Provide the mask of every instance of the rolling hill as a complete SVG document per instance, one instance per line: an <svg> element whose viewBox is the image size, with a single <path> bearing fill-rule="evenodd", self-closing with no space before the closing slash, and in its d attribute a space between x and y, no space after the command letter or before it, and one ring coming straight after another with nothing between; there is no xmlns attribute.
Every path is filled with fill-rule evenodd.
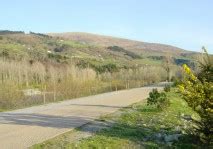
<svg viewBox="0 0 213 149"><path fill-rule="evenodd" d="M74 41L81 44L93 46L96 46L102 49L102 51L107 50L107 52L118 57L127 59L131 59L131 62L134 61L134 63L141 64L149 64L153 65L157 64L161 64L164 58L169 56L172 57L172 61L177 65L181 65L184 63L186 63L192 67L195 67L196 60L199 56L199 53L188 51L174 46L163 44L155 43L151 43L145 42L126 39L109 36L100 35L88 33L78 32L68 32L66 33L49 33L50 36L65 40ZM115 56L114 59L116 59Z"/></svg>
<svg viewBox="0 0 213 149"><path fill-rule="evenodd" d="M190 52L180 48L168 45L161 44L155 43L150 43L131 40L107 36L93 34L87 33L52 33L46 34L36 33L30 32L29 34L19 31L0 31L0 56L5 56L11 59L27 59L43 61L60 62L76 62L80 65L87 66L88 64L95 67L98 65L113 63L120 67L128 67L148 65L161 65L165 58L167 56L171 57L174 65L182 65L184 62L194 67L196 58L198 54L194 52Z"/></svg>
<svg viewBox="0 0 213 149"><path fill-rule="evenodd" d="M94 45L97 45L105 47L112 46L119 46L127 49L139 54L141 54L144 52L150 51L159 52L179 53L183 53L187 51L180 48L168 45L163 44L151 43L144 42L131 40L127 39L113 37L109 36L99 35L88 33L74 32L72 33L50 33L49 35L56 37L60 37L69 40L76 41L82 43Z"/></svg>

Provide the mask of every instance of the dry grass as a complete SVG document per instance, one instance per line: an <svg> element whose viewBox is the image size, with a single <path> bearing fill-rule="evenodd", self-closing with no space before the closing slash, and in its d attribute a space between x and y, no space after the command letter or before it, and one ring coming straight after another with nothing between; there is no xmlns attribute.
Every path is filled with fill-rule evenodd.
<svg viewBox="0 0 213 149"><path fill-rule="evenodd" d="M18 61L0 60L0 109L6 110L11 109L19 108L39 104L74 98L84 96L106 92L143 86L149 84L165 80L165 71L160 67L152 66L147 67L143 67L136 69L122 69L117 72L109 73L109 72L98 74L91 68L86 68L82 69L77 67L73 64L64 64L56 65L48 63L48 64L37 62L30 63L27 61ZM40 90L40 94L28 96L24 94L24 91L28 89L36 90L34 89Z"/></svg>

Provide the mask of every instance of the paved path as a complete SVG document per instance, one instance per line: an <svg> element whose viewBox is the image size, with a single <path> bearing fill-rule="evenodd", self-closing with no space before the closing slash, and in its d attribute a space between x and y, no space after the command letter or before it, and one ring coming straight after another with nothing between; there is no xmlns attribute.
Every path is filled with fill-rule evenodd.
<svg viewBox="0 0 213 149"><path fill-rule="evenodd" d="M120 91L102 94L93 96L86 97L65 101L58 103L53 103L45 105L27 108L13 111L9 112L4 112L0 113L0 149L19 149L26 148L34 144L39 143L75 128L87 123L97 118L102 115L114 112L120 108L125 107L136 102L138 102L148 97L148 93L154 88L152 87L145 87L141 88ZM161 87L158 88L161 89Z"/></svg>

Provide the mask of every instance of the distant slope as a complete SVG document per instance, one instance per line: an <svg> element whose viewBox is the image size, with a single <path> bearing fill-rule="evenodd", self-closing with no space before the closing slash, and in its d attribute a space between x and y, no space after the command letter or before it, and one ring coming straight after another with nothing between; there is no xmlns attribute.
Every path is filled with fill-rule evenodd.
<svg viewBox="0 0 213 149"><path fill-rule="evenodd" d="M98 35L87 33L51 33L47 36L46 34L36 33L31 32L28 34L18 31L2 31L2 34L0 34L0 58L6 58L12 60L21 60L23 59L31 61L40 61L44 63L55 63L60 64L75 63L81 67L93 67L99 69L99 67L103 65L107 67L115 65L120 68L129 68L137 66L139 67L142 66L153 65L161 66L164 62L167 56L171 57L174 65L180 66L184 63L186 63L193 67L195 66L196 60L198 53L192 52L187 51L173 46L161 44L153 43L149 43L113 37L107 36Z"/></svg>
<svg viewBox="0 0 213 149"><path fill-rule="evenodd" d="M152 52L163 53L167 52L172 53L185 53L186 51L180 48L168 45L155 43L151 43L136 41L131 40L127 39L119 38L108 36L99 35L88 33L72 32L74 33L52 33L48 35L52 35L51 36L63 38L69 40L76 41L89 44L102 46L106 47L111 46L119 46L136 53L139 54L141 54L145 52Z"/></svg>

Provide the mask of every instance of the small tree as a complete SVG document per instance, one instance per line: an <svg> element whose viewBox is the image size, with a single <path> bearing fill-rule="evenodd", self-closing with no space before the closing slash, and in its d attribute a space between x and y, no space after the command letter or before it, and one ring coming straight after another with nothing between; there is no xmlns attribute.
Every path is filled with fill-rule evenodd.
<svg viewBox="0 0 213 149"><path fill-rule="evenodd" d="M199 114L201 119L200 122L196 121L199 127L200 128L195 131L196 134L200 136L201 141L207 143L212 143L213 135L213 127L212 129L213 123L213 83L211 79L208 74L212 74L212 63L209 58L205 59L205 63L202 63L200 72L199 77L196 77L192 72L190 68L185 64L184 63L183 67L185 74L184 78L182 81L181 85L179 85L180 92L182 93L183 97L190 107L191 107ZM209 56L207 52L205 52L208 56Z"/></svg>
<svg viewBox="0 0 213 149"><path fill-rule="evenodd" d="M164 88L165 93L166 92L170 92L171 90L171 85L166 85Z"/></svg>
<svg viewBox="0 0 213 149"><path fill-rule="evenodd" d="M167 81L170 81L171 80L171 76L172 62L172 57L171 56L167 54L164 58L163 61L163 68L165 69L166 73Z"/></svg>
<svg viewBox="0 0 213 149"><path fill-rule="evenodd" d="M158 109L162 109L161 110L169 104L169 102L168 98L167 98L165 93L163 92L159 93L157 89L153 89L152 92L149 93L149 97L147 99L147 105L156 105Z"/></svg>

